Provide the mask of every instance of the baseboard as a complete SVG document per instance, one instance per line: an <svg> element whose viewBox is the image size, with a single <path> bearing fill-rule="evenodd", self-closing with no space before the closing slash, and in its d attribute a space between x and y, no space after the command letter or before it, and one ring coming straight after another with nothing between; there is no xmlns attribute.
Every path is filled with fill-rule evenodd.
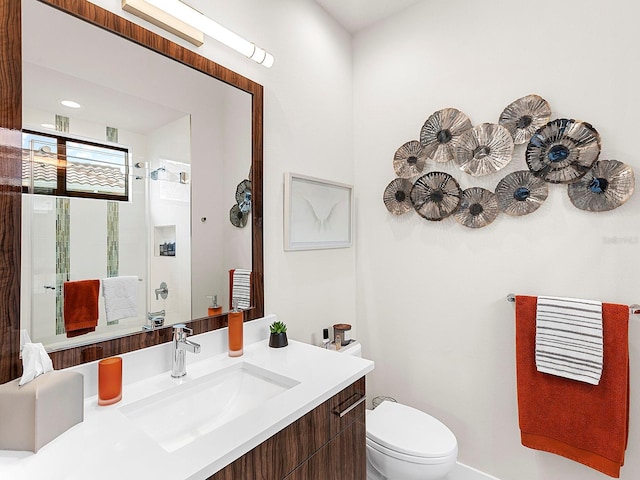
<svg viewBox="0 0 640 480"><path fill-rule="evenodd" d="M446 477L446 480L499 480L498 478L490 475L468 466L461 463L457 462L455 467L451 473Z"/></svg>

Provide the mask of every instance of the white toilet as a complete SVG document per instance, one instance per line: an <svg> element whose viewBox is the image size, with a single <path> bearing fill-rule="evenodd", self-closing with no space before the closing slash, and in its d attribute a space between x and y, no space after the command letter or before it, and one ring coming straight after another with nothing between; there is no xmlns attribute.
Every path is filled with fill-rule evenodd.
<svg viewBox="0 0 640 480"><path fill-rule="evenodd" d="M375 410L367 411L366 424L367 462L367 480L438 480L446 476L455 466L458 448L455 436L444 424L424 412L396 402L384 401ZM361 346L357 342L341 349L344 353L361 356Z"/></svg>

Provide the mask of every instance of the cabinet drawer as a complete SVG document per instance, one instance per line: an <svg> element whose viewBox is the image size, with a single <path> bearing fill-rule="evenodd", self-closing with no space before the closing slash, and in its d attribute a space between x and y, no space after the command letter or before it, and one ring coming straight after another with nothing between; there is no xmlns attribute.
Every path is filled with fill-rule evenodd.
<svg viewBox="0 0 640 480"><path fill-rule="evenodd" d="M364 416L365 412L365 379L363 377L346 388L333 397L328 402L329 434L329 438L333 438L353 422L357 418Z"/></svg>

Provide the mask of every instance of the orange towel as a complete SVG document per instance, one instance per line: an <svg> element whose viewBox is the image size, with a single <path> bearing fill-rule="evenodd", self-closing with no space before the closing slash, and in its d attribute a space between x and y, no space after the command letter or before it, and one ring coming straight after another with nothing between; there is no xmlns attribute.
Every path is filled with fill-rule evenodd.
<svg viewBox="0 0 640 480"><path fill-rule="evenodd" d="M99 311L98 306L99 296L100 280L87 280L64 282L64 320L67 337L73 337L95 331L98 321Z"/></svg>
<svg viewBox="0 0 640 480"><path fill-rule="evenodd" d="M602 377L598 386L537 372L535 364L535 335L536 297L516 296L516 349L518 408L522 444L527 447L557 454L581 463L612 477L619 478L627 443L629 402L628 306L603 303L603 320L604 360Z"/></svg>

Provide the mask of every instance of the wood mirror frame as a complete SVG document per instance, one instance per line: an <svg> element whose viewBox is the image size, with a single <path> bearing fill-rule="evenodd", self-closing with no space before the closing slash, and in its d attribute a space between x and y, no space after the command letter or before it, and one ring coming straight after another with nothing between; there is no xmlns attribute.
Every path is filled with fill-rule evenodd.
<svg viewBox="0 0 640 480"><path fill-rule="evenodd" d="M19 377L22 372L22 364L19 357L20 341L21 195L22 183L21 160L22 97L22 69L21 0L0 0L0 213L0 384ZM263 235L262 226L263 200L263 87L252 81L165 38L85 0L38 0L44 3L131 41L248 93L252 96L252 263L253 279L252 283L253 307L245 312L245 321L264 316ZM141 332L88 345L51 352L54 368L59 369L171 341L171 328L167 327L150 332ZM197 319L190 322L194 335L226 326L226 315Z"/></svg>

